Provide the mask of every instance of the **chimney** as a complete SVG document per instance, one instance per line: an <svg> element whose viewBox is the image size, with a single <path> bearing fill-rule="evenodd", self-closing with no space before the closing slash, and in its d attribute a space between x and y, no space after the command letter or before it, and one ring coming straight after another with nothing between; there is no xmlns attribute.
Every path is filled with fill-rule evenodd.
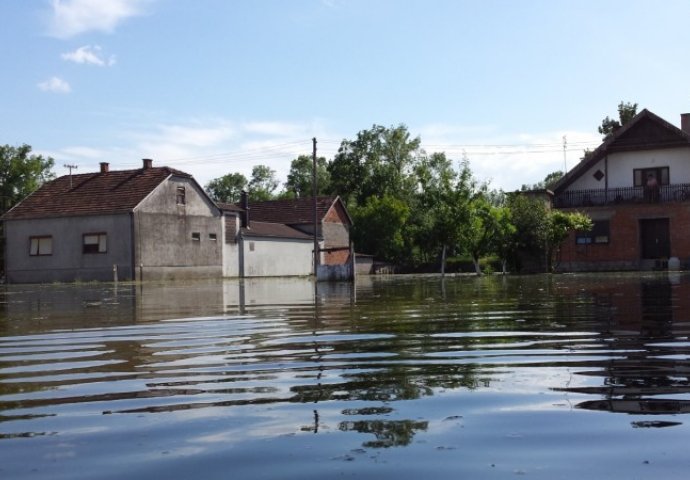
<svg viewBox="0 0 690 480"><path fill-rule="evenodd" d="M690 135L690 113L683 113L685 114L681 114L681 130L687 134Z"/></svg>
<svg viewBox="0 0 690 480"><path fill-rule="evenodd" d="M100 165L100 173L108 173L109 171L109 163L107 162L101 162Z"/></svg>
<svg viewBox="0 0 690 480"><path fill-rule="evenodd" d="M241 227L246 228L250 228L249 208L248 201L248 193L243 190L240 195L240 205L243 210L241 213Z"/></svg>
<svg viewBox="0 0 690 480"><path fill-rule="evenodd" d="M141 161L143 161L143 169L148 169L152 168L152 164L153 160L148 158L145 158Z"/></svg>

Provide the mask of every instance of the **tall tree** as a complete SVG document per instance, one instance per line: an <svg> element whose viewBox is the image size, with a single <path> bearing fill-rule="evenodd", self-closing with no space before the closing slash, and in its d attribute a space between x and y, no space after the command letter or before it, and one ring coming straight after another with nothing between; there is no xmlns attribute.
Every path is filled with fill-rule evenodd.
<svg viewBox="0 0 690 480"><path fill-rule="evenodd" d="M373 254L379 258L398 263L403 262L409 259L409 250L406 244L404 232L410 213L410 209L406 203L389 195L383 195L382 197L372 196L367 199L364 205L354 207L351 211L354 222L352 230L352 237L355 243L361 251Z"/></svg>
<svg viewBox="0 0 690 480"><path fill-rule="evenodd" d="M287 177L287 181L284 185L286 190L293 193L298 197L312 197L313 157L306 155L300 155L296 159L292 160L290 170ZM317 157L317 167L316 171L317 177L317 195L326 194L330 189L330 174L328 170L328 164L325 157Z"/></svg>
<svg viewBox="0 0 690 480"><path fill-rule="evenodd" d="M248 184L248 191L252 199L260 201L272 199L275 191L279 187L279 182L276 178L276 171L265 165L257 165L253 167L251 177Z"/></svg>
<svg viewBox="0 0 690 480"><path fill-rule="evenodd" d="M379 125L373 125L371 129L360 131L355 140L343 140L336 155L328 168L331 175L331 192L340 195L349 202L363 205L370 196L390 195L396 198L402 198L411 193L414 186L410 172L419 158L420 137L412 138L405 125L387 128Z"/></svg>
<svg viewBox="0 0 690 480"><path fill-rule="evenodd" d="M233 173L211 180L205 187L205 189L214 200L219 202L234 203L239 202L241 192L247 188L248 181L244 175L237 173Z"/></svg>
<svg viewBox="0 0 690 480"><path fill-rule="evenodd" d="M637 110L638 104L636 103L625 102L621 101L618 106L618 119L612 119L607 116L603 119L601 124L598 128L599 133L603 135L605 140L611 136L616 130L625 125L637 114Z"/></svg>
<svg viewBox="0 0 690 480"><path fill-rule="evenodd" d="M54 162L53 158L31 153L32 147L25 144L18 147L7 145L0 146L0 213L3 213L34 191L43 183L56 177L53 172Z"/></svg>

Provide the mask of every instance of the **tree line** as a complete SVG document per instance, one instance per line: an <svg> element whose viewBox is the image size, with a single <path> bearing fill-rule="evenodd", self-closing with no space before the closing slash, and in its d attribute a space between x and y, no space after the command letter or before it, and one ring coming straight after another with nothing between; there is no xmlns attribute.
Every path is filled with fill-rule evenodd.
<svg viewBox="0 0 690 480"><path fill-rule="evenodd" d="M547 268L553 268L558 259L558 247L572 229L587 230L592 227L589 218L579 213L567 213L551 210L544 200L490 189L488 184L479 181L473 176L467 157L455 163L442 152L427 153L421 147L421 137L413 137L405 125L386 127L374 124L370 129L360 131L355 138L343 140L335 156L329 161L322 157L317 159L318 194L339 195L346 204L354 222L351 233L357 252L375 255L378 259L413 269L423 267L444 272L448 257L462 257L471 260L476 273L482 273L481 259L491 257L500 263L502 271L520 269L520 259L526 255L545 260ZM218 202L237 202L241 191L246 189L254 199L287 198L312 196L312 157L300 156L293 160L283 189L277 192L279 183L275 178L275 172L265 165L254 166L250 180L235 172L213 180L206 185L207 192ZM544 180L551 182L553 173Z"/></svg>

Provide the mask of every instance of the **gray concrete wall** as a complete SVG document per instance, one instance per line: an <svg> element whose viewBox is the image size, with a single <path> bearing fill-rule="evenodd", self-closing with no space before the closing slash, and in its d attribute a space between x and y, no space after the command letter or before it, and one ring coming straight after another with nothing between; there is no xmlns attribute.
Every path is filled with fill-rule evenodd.
<svg viewBox="0 0 690 480"><path fill-rule="evenodd" d="M132 279L132 266L131 222L129 214L104 216L83 216L28 220L10 220L5 223L6 245L6 278L9 283L33 283L91 281L113 281L113 265L117 265L119 281ZM105 233L107 237L107 253L83 253L83 235L90 233ZM44 256L33 256L29 254L31 236L52 236L52 254Z"/></svg>
<svg viewBox="0 0 690 480"><path fill-rule="evenodd" d="M238 236L236 232L239 232L240 226L240 221L239 216L226 213L224 217L225 226L223 234L223 277L240 277L240 269L239 260L240 262L239 241Z"/></svg>
<svg viewBox="0 0 690 480"><path fill-rule="evenodd" d="M194 278L220 278L222 273L223 227L221 213L203 193L193 180L181 177L172 177L154 190L135 210L135 240L137 247L137 257L135 261L135 277L143 281ZM177 186L185 186L186 200L184 205L177 205ZM198 234L197 239L192 234Z"/></svg>

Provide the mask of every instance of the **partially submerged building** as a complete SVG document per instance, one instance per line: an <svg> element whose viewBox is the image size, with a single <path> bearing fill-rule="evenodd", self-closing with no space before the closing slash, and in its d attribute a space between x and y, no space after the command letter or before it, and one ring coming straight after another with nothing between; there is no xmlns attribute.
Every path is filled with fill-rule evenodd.
<svg viewBox="0 0 690 480"><path fill-rule="evenodd" d="M221 249L221 212L190 175L167 167L153 167L151 159L144 159L142 169L110 171L108 163L102 163L99 172L64 176L46 183L4 215L5 237L6 280L11 283L79 281L143 280L218 277L222 274Z"/></svg>
<svg viewBox="0 0 690 480"><path fill-rule="evenodd" d="M681 129L645 109L624 126L615 132L562 178L553 189L553 204L555 208L586 213L593 219L594 227L590 232L574 232L561 248L560 269L570 271L589 270L630 270L667 268L670 259L672 266L690 266L690 114L681 114Z"/></svg>

